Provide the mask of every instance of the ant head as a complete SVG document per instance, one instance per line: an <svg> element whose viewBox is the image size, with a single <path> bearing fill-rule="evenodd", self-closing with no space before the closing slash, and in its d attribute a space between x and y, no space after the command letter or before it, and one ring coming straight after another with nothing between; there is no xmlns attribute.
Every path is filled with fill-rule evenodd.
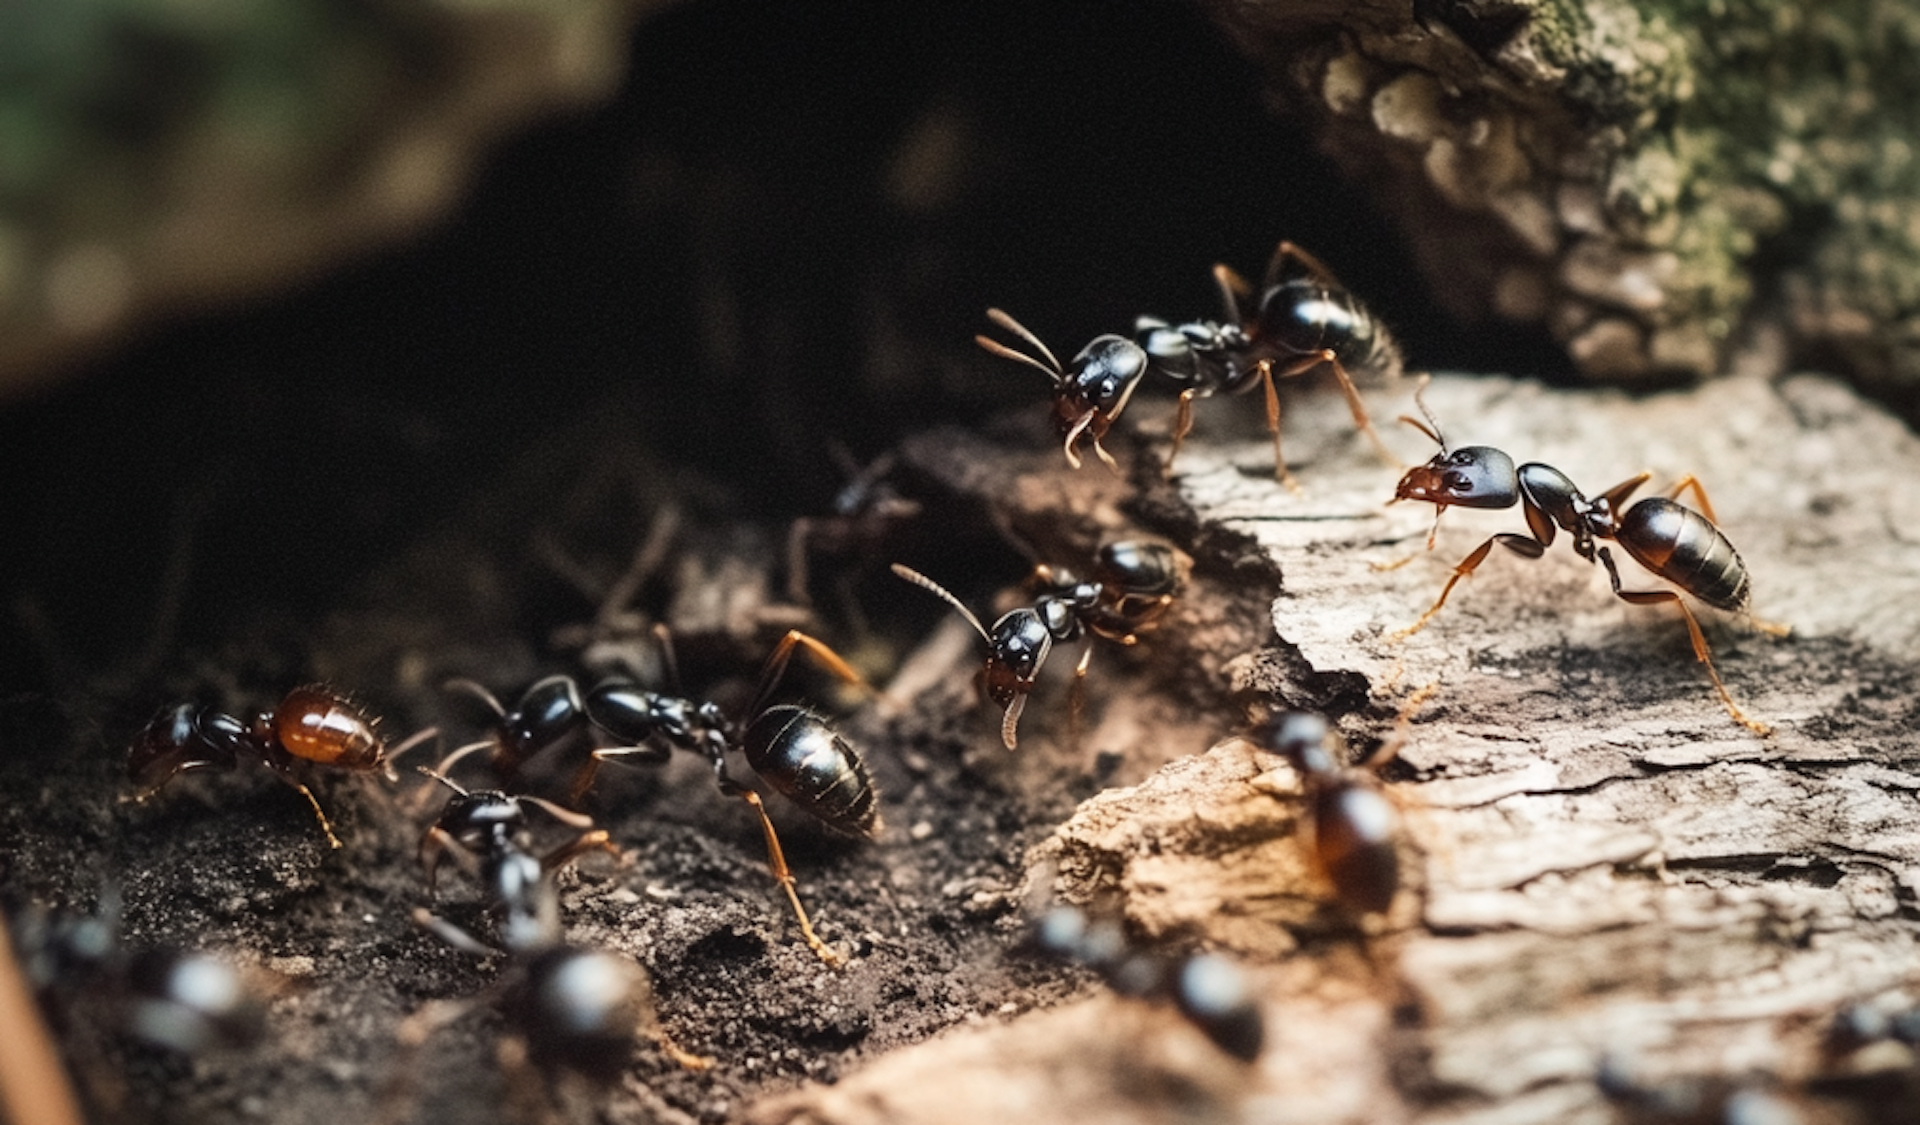
<svg viewBox="0 0 1920 1125"><path fill-rule="evenodd" d="M1257 735L1257 743L1267 750L1284 758L1297 770L1305 775L1326 776L1335 772L1337 767L1331 747L1332 733L1330 725L1323 716L1311 712L1289 711L1275 716L1264 725Z"/></svg>
<svg viewBox="0 0 1920 1125"><path fill-rule="evenodd" d="M1511 507L1519 500L1517 473L1512 458L1502 451L1491 447L1475 446L1438 454L1426 464L1409 470L1398 484L1394 499L1425 501L1442 507L1449 506L1495 509Z"/></svg>
<svg viewBox="0 0 1920 1125"><path fill-rule="evenodd" d="M1149 359L1147 352L1131 339L1114 334L1104 334L1094 338L1076 355L1059 379L1056 396L1072 400L1077 405L1103 414L1110 421L1117 416L1147 370Z"/></svg>

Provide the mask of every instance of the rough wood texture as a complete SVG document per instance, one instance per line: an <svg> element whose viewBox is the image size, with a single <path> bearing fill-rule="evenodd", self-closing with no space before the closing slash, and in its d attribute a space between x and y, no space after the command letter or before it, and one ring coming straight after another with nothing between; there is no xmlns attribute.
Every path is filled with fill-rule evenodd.
<svg viewBox="0 0 1920 1125"><path fill-rule="evenodd" d="M1222 26L1266 71L1273 100L1312 124L1321 146L1400 223L1439 299L1469 324L1497 318L1546 324L1585 373L1608 380L1720 369L1744 319L1773 319L1776 292L1795 343L1805 354L1840 358L1871 381L1911 386L1920 364L1910 341L1920 296L1911 280L1920 245L1911 159L1915 97L1910 57L1920 33L1920 14L1907 0L1855 0L1814 11L1776 0L1699 3L1689 0L1445 0L1416 4L1260 0L1207 5Z"/></svg>
<svg viewBox="0 0 1920 1125"><path fill-rule="evenodd" d="M1812 1120L1900 1120L1916 1103L1884 1085L1855 1089L1835 1076L1873 1067L1912 1068L1910 1055L1836 1058L1822 1052L1831 1014L1848 1001L1900 1006L1920 995L1914 902L1920 845L1913 815L1920 757L1911 684L1920 662L1920 573L1913 546L1920 508L1903 483L1920 463L1920 442L1828 380L1796 376L1776 383L1743 377L1680 396L1553 392L1505 380L1441 378L1426 395L1455 444L1492 444L1555 464L1595 492L1643 468L1699 474L1755 577L1757 612L1795 628L1778 642L1729 622L1709 626L1717 662L1739 702L1777 727L1762 739L1731 722L1692 657L1676 614L1617 602L1600 572L1561 546L1536 563L1498 551L1424 632L1394 646L1382 639L1428 606L1450 565L1493 530L1520 530L1518 512L1448 515L1434 555L1387 574L1372 568L1421 547L1431 515L1425 506L1381 507L1395 480L1343 426L1334 397L1296 399L1287 424L1303 494L1273 484L1264 443L1205 445L1183 455L1177 490L1152 489L1136 510L1189 533L1200 572L1252 543L1286 575L1271 616L1280 641L1232 665L1253 713L1359 673L1370 701L1347 700L1345 726L1358 742L1383 733L1412 688L1440 682L1389 778L1408 819L1409 886L1387 917L1353 921L1330 907L1299 841L1297 777L1233 738L1245 713L1224 707L1209 718L1220 745L1167 766L1138 787L1097 795L1030 856L1030 894L1107 903L1149 941L1233 949L1261 968L1273 1041L1256 1065L1237 1075L1171 1012L1102 996L914 1047L838 1083L763 1104L755 1120L958 1122L983 1118L1105 1121L1115 1109L1085 1089L1130 1089L1124 1119L1335 1122L1610 1122L1620 1115L1595 1085L1604 1059L1653 1088L1777 1087L1795 1101L1820 1077ZM1018 519L1032 494L999 494ZM1410 461L1431 451L1397 438Z"/></svg>

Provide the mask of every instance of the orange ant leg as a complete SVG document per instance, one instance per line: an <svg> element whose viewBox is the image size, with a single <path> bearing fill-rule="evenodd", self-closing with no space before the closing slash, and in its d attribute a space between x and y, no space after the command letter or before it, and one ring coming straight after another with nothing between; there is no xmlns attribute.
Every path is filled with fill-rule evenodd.
<svg viewBox="0 0 1920 1125"><path fill-rule="evenodd" d="M736 794L753 807L760 820L767 848L769 870L789 899L799 923L806 943L828 965L839 968L844 959L818 936L798 895L796 881L784 857L784 853L774 827L758 793L750 789L741 788Z"/></svg>
<svg viewBox="0 0 1920 1125"><path fill-rule="evenodd" d="M1773 730L1769 725L1746 716L1734 701L1711 660L1708 644L1694 614L1679 594L1672 591L1626 591L1621 588L1618 572L1609 553L1603 547L1598 553L1608 572L1614 593L1623 600L1635 605L1652 605L1671 602L1680 608L1697 660L1704 665L1716 690L1733 720L1763 737L1770 736Z"/></svg>
<svg viewBox="0 0 1920 1125"><path fill-rule="evenodd" d="M1367 437L1384 459L1404 471L1407 466L1388 447L1371 422L1370 416L1348 372L1332 350L1325 349L1299 358L1274 377L1287 378L1306 373L1324 363L1333 370L1357 429Z"/></svg>
<svg viewBox="0 0 1920 1125"><path fill-rule="evenodd" d="M1171 480L1174 465L1187 435L1191 432L1193 415L1192 403L1197 393L1197 388L1189 388L1181 392L1177 402L1175 421L1171 435L1171 447L1166 461L1163 467L1163 477Z"/></svg>
<svg viewBox="0 0 1920 1125"><path fill-rule="evenodd" d="M1299 493L1301 489L1286 466L1282 450L1281 427L1281 412L1271 362L1267 360L1261 360L1258 365L1264 394L1266 419L1273 445L1276 479L1292 492Z"/></svg>
<svg viewBox="0 0 1920 1125"><path fill-rule="evenodd" d="M1544 553L1547 546L1533 539L1508 533L1502 533L1489 538L1459 563L1435 602L1413 625L1389 635L1386 639L1388 643L1397 643L1420 631L1442 608L1455 585L1463 578L1470 576L1485 559L1496 542L1525 557L1539 559Z"/></svg>

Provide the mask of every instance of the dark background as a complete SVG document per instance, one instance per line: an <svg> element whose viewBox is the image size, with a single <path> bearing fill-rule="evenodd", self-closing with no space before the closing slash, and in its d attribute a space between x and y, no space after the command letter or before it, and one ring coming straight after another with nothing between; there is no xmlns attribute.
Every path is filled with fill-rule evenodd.
<svg viewBox="0 0 1920 1125"><path fill-rule="evenodd" d="M1214 315L1213 262L1256 276L1280 237L1313 247L1392 327L1416 366L1552 366L1538 341L1456 336L1438 321L1390 228L1292 130L1263 113L1252 72L1193 10L1178 4L838 3L775 8L726 1L679 5L638 28L629 79L611 105L541 125L501 146L443 225L308 286L162 327L42 395L0 412L0 479L5 481L0 682L10 693L64 692L103 664L139 672L266 613L292 632L384 556L526 465L587 417L671 465L733 483L746 514L778 521L823 507L840 481L829 442L866 459L903 433L940 421L975 422L1000 409L1044 410L1040 377L979 353L969 342L989 304L1010 309L1066 357L1096 331L1124 330L1135 314ZM922 162L918 192L888 188L915 136L944 138L946 158Z"/></svg>

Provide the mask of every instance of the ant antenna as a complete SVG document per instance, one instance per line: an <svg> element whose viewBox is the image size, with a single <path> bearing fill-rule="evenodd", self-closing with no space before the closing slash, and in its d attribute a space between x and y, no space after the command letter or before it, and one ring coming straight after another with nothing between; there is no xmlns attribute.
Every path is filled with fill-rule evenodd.
<svg viewBox="0 0 1920 1125"><path fill-rule="evenodd" d="M1439 445L1442 455L1448 451L1446 442L1442 434L1436 417L1424 399L1424 391L1431 380L1431 373L1422 373L1413 394L1414 400L1427 420L1426 424L1404 414L1398 416L1398 420L1419 430Z"/></svg>
<svg viewBox="0 0 1920 1125"><path fill-rule="evenodd" d="M992 645L992 638L975 614L946 589L930 578L902 564L894 563L890 567L897 576L932 593L946 602L960 613L964 618L988 644Z"/></svg>
<svg viewBox="0 0 1920 1125"><path fill-rule="evenodd" d="M1005 312L997 308L989 308L986 315L997 324L1033 346L1048 361L1044 364L1033 356L1013 349L984 335L975 335L977 345L997 356L1023 363L1047 375L1056 385L1065 382L1064 369L1056 357L1038 337Z"/></svg>
<svg viewBox="0 0 1920 1125"><path fill-rule="evenodd" d="M470 791L453 781L446 775L426 766L415 766L416 771L437 781L451 790L461 797L471 796Z"/></svg>

